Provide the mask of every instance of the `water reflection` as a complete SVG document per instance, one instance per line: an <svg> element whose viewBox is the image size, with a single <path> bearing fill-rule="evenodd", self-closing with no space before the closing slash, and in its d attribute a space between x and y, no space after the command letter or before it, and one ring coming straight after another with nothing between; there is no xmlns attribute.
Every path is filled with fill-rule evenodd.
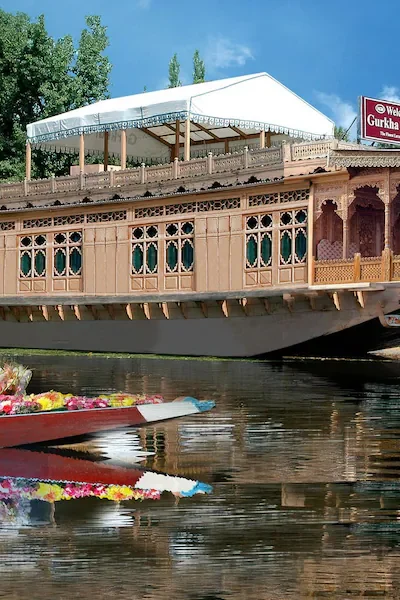
<svg viewBox="0 0 400 600"><path fill-rule="evenodd" d="M0 581L0 598L51 598L92 597L95 588L97 598L196 599L227 599L370 598L375 597L398 598L400 589L400 483L400 413L396 383L400 376L400 365L389 363L314 361L291 363L180 361L163 360L49 359L31 357L30 363L35 368L32 392L52 388L90 395L122 389L130 392L161 393L168 399L187 394L215 399L216 411L135 430L126 430L86 440L80 447L80 460L86 461L83 451L97 457L95 463L132 471L140 458L141 467L213 485L213 494L181 498L165 493L158 502L111 502L92 497L55 503L55 513L32 504L29 523L17 528L0 528L0 559L5 568ZM56 468L52 457L47 464Z"/></svg>

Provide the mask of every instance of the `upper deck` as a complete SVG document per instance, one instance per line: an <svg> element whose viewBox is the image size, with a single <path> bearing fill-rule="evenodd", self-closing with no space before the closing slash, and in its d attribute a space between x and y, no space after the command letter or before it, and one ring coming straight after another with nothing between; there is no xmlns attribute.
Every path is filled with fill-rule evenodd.
<svg viewBox="0 0 400 600"><path fill-rule="evenodd" d="M346 149L351 148L360 149L360 145L332 140L314 142L286 143L277 146L250 150L246 147L240 152L230 153L216 156L210 151L206 157L182 161L177 158L172 162L153 166L142 165L136 168L82 173L72 176L56 177L0 184L0 199L2 203L0 211L18 209L40 209L44 203L49 210L48 200L54 199L69 204L91 194L91 200L102 202L109 200L115 194L139 197L147 193L147 197L183 193L190 190L201 191L218 181L221 187L235 183L246 183L251 177L264 182L271 182L295 176L302 176L312 173L318 168L329 169L329 156L331 151L340 148ZM30 205L36 200L37 204L27 207L27 197Z"/></svg>

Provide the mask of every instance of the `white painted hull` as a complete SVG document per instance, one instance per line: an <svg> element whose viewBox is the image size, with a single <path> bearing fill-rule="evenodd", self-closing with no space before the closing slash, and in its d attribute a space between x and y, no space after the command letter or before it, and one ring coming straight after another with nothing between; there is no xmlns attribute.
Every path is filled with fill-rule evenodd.
<svg viewBox="0 0 400 600"><path fill-rule="evenodd" d="M20 323L4 321L0 323L0 347L52 349L194 356L244 357L255 356L287 348L300 343L352 327L397 309L399 305L399 287L390 285L384 290L365 293L365 307L361 306L351 291L341 294L339 310L328 294L318 297L313 306L307 298L295 299L293 306L282 304L271 305L270 315L264 308L253 316L226 316L222 315L205 318L158 319L121 321L115 320L47 322L36 322Z"/></svg>

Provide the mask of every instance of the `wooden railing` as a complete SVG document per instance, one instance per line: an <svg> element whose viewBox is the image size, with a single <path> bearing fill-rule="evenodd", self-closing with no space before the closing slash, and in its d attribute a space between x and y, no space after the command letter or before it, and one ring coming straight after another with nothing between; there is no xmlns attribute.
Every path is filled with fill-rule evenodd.
<svg viewBox="0 0 400 600"><path fill-rule="evenodd" d="M308 142L296 144L288 143L278 147L250 150L246 146L242 152L215 156L210 153L204 158L198 158L187 161L180 161L176 158L173 163L150 166L143 164L139 167L120 171L111 171L59 177L40 180L32 180L14 183L0 184L0 200L48 194L71 192L87 189L92 190L136 184L157 183L170 180L232 172L259 167L274 168L282 166L287 162L304 160L316 158L327 158L331 149L339 147L353 147L354 144L339 143L335 140Z"/></svg>
<svg viewBox="0 0 400 600"><path fill-rule="evenodd" d="M368 282L400 281L400 256L393 255L392 251L387 249L383 251L381 256L375 257L363 257L359 254L355 254L353 258L338 260L324 260L314 261L313 276L313 284L317 285Z"/></svg>

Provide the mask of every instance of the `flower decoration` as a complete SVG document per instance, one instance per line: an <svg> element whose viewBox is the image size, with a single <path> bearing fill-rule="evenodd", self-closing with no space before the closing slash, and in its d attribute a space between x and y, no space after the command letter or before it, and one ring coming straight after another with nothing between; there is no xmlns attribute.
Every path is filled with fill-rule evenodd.
<svg viewBox="0 0 400 600"><path fill-rule="evenodd" d="M136 405L151 404L158 404L164 401L162 397L158 395L136 395L119 393L108 395L102 395L98 397L75 396L71 394L63 394L60 392L50 391L48 392L39 394L26 396L20 395L0 395L0 415L9 415L24 414L44 411L83 410L106 408L128 407Z"/></svg>
<svg viewBox="0 0 400 600"><path fill-rule="evenodd" d="M0 480L0 500L5 501L9 501L21 499L34 500L41 500L53 503L59 501L76 499L88 497L94 497L119 502L129 500L159 500L162 494L157 490L142 490L126 485L111 485L80 483L52 482L36 481L14 478L4 478Z"/></svg>

